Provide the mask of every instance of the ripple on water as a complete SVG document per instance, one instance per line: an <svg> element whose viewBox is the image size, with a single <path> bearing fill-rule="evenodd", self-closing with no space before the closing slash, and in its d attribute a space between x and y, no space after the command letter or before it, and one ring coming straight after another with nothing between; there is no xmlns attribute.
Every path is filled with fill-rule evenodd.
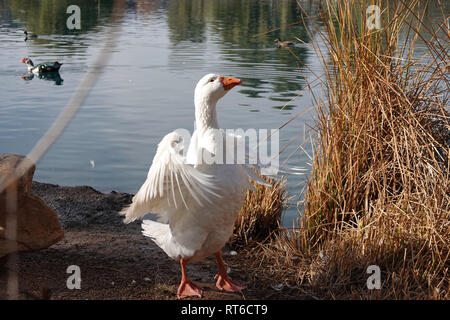
<svg viewBox="0 0 450 320"><path fill-rule="evenodd" d="M91 185L97 189L136 192L146 175L158 143L165 134L177 128L186 128L192 132L194 119L193 92L196 83L202 75L211 72L239 77L244 83L228 94L218 106L220 125L225 128L277 128L311 103L301 96L280 111L280 107L303 89L304 81L297 67L297 60L286 50L279 50L273 46L273 38L279 33L254 39L254 34L297 19L295 10L288 10L284 19L279 21L258 10L260 5L273 5L272 16L278 15L278 1L253 1L239 2L219 1L204 3L205 9L198 12L188 3L175 0L145 12L128 8L120 27L120 36L116 47L111 49L114 54L83 106L63 134L39 162L35 178L40 181L66 185ZM0 10L0 42L2 46L0 60L0 151L26 154L46 131L72 96L81 80L93 62L108 32L107 16L102 17L91 27L76 34L49 32L36 39L24 42L21 31L33 21L23 21L1 11L3 6ZM36 77L28 81L21 79L26 70L20 59L29 55L35 62L57 60L64 63L60 73L64 81L60 87ZM296 136L300 126L293 123L280 134L281 143L289 143L289 137ZM313 53L295 48L309 64ZM296 0L283 1L293 8L297 5ZM246 12L253 12L251 20L238 21L246 18ZM290 37L298 32L294 31L282 35ZM253 29L252 24L257 22L259 27ZM233 19L229 29L227 19ZM257 13L262 15L256 22Z"/></svg>

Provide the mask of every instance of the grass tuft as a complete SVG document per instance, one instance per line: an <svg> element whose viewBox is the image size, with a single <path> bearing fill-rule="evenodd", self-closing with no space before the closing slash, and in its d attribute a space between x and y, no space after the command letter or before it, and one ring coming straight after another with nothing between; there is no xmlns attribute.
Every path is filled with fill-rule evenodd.
<svg viewBox="0 0 450 320"><path fill-rule="evenodd" d="M239 247L267 241L273 234L279 230L281 218L286 199L286 190L285 192L286 183L285 179L278 180L268 177L260 175L260 178L273 186L271 188L252 182L253 186L256 189L247 191L245 202L238 215L234 228L233 235L229 243L233 247Z"/></svg>

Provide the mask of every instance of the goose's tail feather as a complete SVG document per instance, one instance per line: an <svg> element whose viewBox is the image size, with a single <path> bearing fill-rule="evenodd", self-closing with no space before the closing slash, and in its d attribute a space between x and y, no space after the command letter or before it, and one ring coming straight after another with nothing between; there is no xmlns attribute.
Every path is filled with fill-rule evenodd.
<svg viewBox="0 0 450 320"><path fill-rule="evenodd" d="M143 220L142 225L143 230L142 233L146 236L150 238L161 248L166 251L166 248L165 248L170 241L171 235L170 228L168 224L161 223L151 220L145 219L147 220Z"/></svg>

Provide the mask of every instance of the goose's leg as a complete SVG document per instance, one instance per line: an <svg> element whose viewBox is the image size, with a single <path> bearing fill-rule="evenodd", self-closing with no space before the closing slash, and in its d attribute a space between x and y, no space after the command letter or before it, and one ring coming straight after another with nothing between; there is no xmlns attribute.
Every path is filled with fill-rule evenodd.
<svg viewBox="0 0 450 320"><path fill-rule="evenodd" d="M244 288L245 290L246 286L240 285L232 281L230 277L228 276L222 257L222 251L220 251L216 253L215 254L217 261L219 270L218 274L215 275L215 279L217 279L216 286L218 289L227 291L232 292L241 292Z"/></svg>
<svg viewBox="0 0 450 320"><path fill-rule="evenodd" d="M181 257L180 261L182 276L181 282L178 289L177 294L177 298L180 299L191 296L196 296L201 298L203 290L200 287L196 285L187 277L186 272L186 268L187 262L183 259Z"/></svg>

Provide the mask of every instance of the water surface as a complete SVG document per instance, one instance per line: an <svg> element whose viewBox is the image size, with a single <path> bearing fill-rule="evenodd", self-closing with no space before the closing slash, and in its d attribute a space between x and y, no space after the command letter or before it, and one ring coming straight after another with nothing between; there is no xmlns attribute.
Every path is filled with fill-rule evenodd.
<svg viewBox="0 0 450 320"><path fill-rule="evenodd" d="M315 78L305 67L320 73L320 61L313 50L295 39L311 42L301 23L269 33L266 31L301 20L301 11L294 0L252 0L244 1L222 0L208 1L194 0L136 1L0 0L0 153L27 154L46 131L70 99L83 76L93 62L109 29L114 2L126 12L120 22L120 38L106 69L74 120L38 164L35 176L36 181L66 185L89 185L104 192L112 190L135 193L144 181L159 142L164 135L177 128L193 129L194 119L193 91L196 83L203 75L211 72L242 78L242 85L233 89L218 105L219 124L223 128L277 128L296 115L308 109L312 102L306 82ZM60 73L61 79L23 79L26 67L19 61L24 57L31 57L35 62L57 60L64 63ZM288 146L281 159L285 159L295 148L295 144L288 145L291 140L303 135L312 123L312 113L308 111L280 131L281 148ZM80 5L82 15L82 30L68 30L66 26L66 8L72 4ZM288 187L290 195L298 195L305 178L290 177ZM290 50L276 48L273 42L275 38L297 42ZM308 167L309 157L302 152L290 160L297 165ZM290 226L298 211L294 206L285 212L284 223ZM39 35L37 39L24 40L24 29ZM312 1L303 1L307 12L316 10ZM304 149L311 155L311 149L308 143ZM299 72L299 67L304 68L304 73Z"/></svg>

